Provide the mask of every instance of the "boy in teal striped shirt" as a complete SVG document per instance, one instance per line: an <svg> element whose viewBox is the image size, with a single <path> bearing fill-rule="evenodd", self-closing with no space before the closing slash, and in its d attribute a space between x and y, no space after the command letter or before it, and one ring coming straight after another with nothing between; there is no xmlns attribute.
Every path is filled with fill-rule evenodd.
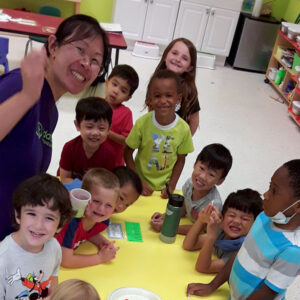
<svg viewBox="0 0 300 300"><path fill-rule="evenodd" d="M238 300L249 299L247 300L262 299L284 299L284 295L286 290L300 272L300 159L287 162L276 171L272 177L269 189L264 195L264 211L258 216L249 233L246 238L233 263L233 259L229 260L222 271L208 284L188 284L187 294L202 295L207 295L213 292L223 283L228 280L230 269L231 271L229 281L231 299Z"/></svg>

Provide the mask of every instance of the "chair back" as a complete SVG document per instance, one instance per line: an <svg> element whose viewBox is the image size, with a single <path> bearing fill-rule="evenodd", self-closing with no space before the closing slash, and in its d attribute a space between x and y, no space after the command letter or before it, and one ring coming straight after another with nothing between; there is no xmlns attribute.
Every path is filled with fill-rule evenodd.
<svg viewBox="0 0 300 300"><path fill-rule="evenodd" d="M52 16L60 17L61 15L61 11L57 8L53 6L49 6L45 5L46 6L41 6L39 10L39 14L47 15Z"/></svg>
<svg viewBox="0 0 300 300"><path fill-rule="evenodd" d="M6 74L9 70L7 56L9 48L9 39L4 37L0 37L0 65L3 65L4 67L4 71Z"/></svg>
<svg viewBox="0 0 300 300"><path fill-rule="evenodd" d="M8 51L9 39L4 37L0 37L0 62L2 58L6 58L6 56L8 53Z"/></svg>

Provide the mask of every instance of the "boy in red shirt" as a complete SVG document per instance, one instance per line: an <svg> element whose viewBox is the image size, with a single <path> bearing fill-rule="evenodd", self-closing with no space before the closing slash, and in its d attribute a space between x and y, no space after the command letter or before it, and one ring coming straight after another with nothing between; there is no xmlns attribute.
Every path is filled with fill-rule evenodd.
<svg viewBox="0 0 300 300"><path fill-rule="evenodd" d="M115 66L105 83L106 86L105 99L111 107L113 111L112 122L107 141L104 143L111 145L114 149L116 166L124 166L124 161L123 154L125 146L125 139L129 134L133 126L132 113L130 109L122 104L130 99L137 88L139 83L139 77L135 70L131 66L123 64Z"/></svg>
<svg viewBox="0 0 300 300"><path fill-rule="evenodd" d="M92 168L104 168L111 171L117 166L118 166L114 157L115 151L111 145L104 143L108 136L112 119L112 109L103 99L96 97L88 97L78 101L76 108L76 120L74 121L76 128L80 133L80 135L65 144L62 151L58 173L63 183L69 183L77 178L81 180L85 173Z"/></svg>

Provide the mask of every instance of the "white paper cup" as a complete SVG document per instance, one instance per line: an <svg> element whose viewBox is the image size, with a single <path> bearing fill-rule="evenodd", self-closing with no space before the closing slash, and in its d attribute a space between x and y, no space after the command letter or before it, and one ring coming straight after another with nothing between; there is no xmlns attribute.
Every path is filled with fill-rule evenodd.
<svg viewBox="0 0 300 300"><path fill-rule="evenodd" d="M83 189L79 188L75 188L70 191L70 199L72 204L72 208L76 211L76 215L75 217L79 218L83 216L84 214L85 209L88 203L91 199L91 194L87 191Z"/></svg>

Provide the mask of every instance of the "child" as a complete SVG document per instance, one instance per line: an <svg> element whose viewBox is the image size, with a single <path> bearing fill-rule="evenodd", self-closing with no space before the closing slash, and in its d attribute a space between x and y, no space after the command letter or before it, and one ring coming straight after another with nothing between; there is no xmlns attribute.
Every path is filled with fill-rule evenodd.
<svg viewBox="0 0 300 300"><path fill-rule="evenodd" d="M109 218L114 211L119 194L119 184L118 179L114 174L107 170L99 168L93 168L86 173L83 179L82 188L90 192L93 197L87 206L83 218L73 218L70 223L66 225L56 237L62 247L62 266L69 268L77 268L95 265L107 262L115 258L116 253L119 248L114 247L114 242L110 242L99 233L105 230L109 224ZM98 253L87 255L75 254L74 251L80 244L87 240L89 241L98 247Z"/></svg>
<svg viewBox="0 0 300 300"><path fill-rule="evenodd" d="M258 192L250 189L245 189L230 194L225 201L222 211L222 219L220 217L217 209L211 204L204 209L200 211L199 216L195 223L189 231L183 243L184 250L192 250L201 249L196 264L196 271L204 273L217 273L222 269L232 253L239 250L256 217L262 210L262 200ZM207 234L200 234L204 224L207 224ZM214 248L218 259L210 259Z"/></svg>
<svg viewBox="0 0 300 300"><path fill-rule="evenodd" d="M100 300L98 293L94 287L89 283L82 280L76 279L69 279L59 284L54 291L50 296L49 300L83 300L81 299L90 300Z"/></svg>
<svg viewBox="0 0 300 300"><path fill-rule="evenodd" d="M107 141L105 142L110 144L114 148L115 154L114 158L116 166L124 166L124 161L123 154L125 146L125 140L132 128L133 127L132 114L130 109L122 104L130 99L137 88L139 83L139 77L135 70L130 65L116 65L113 69L105 83L106 87L106 94L105 99L110 105L113 111L112 122Z"/></svg>
<svg viewBox="0 0 300 300"><path fill-rule="evenodd" d="M220 195L216 186L222 184L231 168L232 164L232 157L230 152L227 148L220 144L210 144L203 148L197 157L191 178L186 181L182 188L184 199L184 205L182 211L182 216L186 216L194 222L197 217L200 210L206 207L210 204L213 204L220 212L222 208L222 203ZM153 229L159 232L163 223L164 215L157 212L152 215L151 224ZM187 234L192 225L180 225L178 229L178 234Z"/></svg>
<svg viewBox="0 0 300 300"><path fill-rule="evenodd" d="M72 216L73 212L67 191L57 178L47 174L41 174L30 178L21 183L16 189L13 197L13 201L15 212L15 219L18 227L17 231L7 236L0 244L0 299L18 299L22 297L26 297L26 299L35 299L46 298L49 293L49 289L52 291L58 283L58 274L61 261L61 250L57 241L53 237Z"/></svg>
<svg viewBox="0 0 300 300"><path fill-rule="evenodd" d="M83 175L91 168L100 167L107 169L111 171L116 165L114 160L113 149L109 144L103 144L108 135L112 118L112 111L109 105L105 101L100 98L94 97L90 97L79 100L76 106L76 120L74 121L76 128L80 133L80 135L65 144L62 151L60 162L59 175L63 183L70 183L76 178L82 179Z"/></svg>
<svg viewBox="0 0 300 300"><path fill-rule="evenodd" d="M118 177L120 185L120 192L114 212L119 213L123 212L124 211L132 204L136 201L142 192L142 183L138 175L133 171L127 167L123 166L121 166L114 169L113 173Z"/></svg>
<svg viewBox="0 0 300 300"><path fill-rule="evenodd" d="M132 204L136 201L142 192L142 183L138 175L133 171L127 167L123 166L119 166L112 171L117 177L119 181L120 185L119 197L116 204L115 208L114 213L120 213L124 211ZM79 179L75 179L72 183L68 183L64 184L69 191L73 189L82 187L82 183Z"/></svg>
<svg viewBox="0 0 300 300"><path fill-rule="evenodd" d="M182 99L181 103L176 110L179 116L185 120L189 125L192 135L195 133L199 125L199 115L200 107L199 105L197 89L195 84L196 70L197 52L195 47L192 42L184 38L179 38L174 40L167 46L155 71L166 69L170 70L176 73L180 76L182 89ZM150 111L152 109L150 99L149 91L147 91L146 100L145 104L149 107Z"/></svg>
<svg viewBox="0 0 300 300"><path fill-rule="evenodd" d="M264 211L258 216L246 238L233 263L231 258L225 266L209 284L188 284L187 294L202 295L208 295L213 292L228 279L230 274L230 293L232 299L280 299L284 298L285 291L298 275L300 271L300 165L300 159L288 161L277 170L272 177L269 189L264 195L263 207Z"/></svg>
<svg viewBox="0 0 300 300"><path fill-rule="evenodd" d="M193 146L191 133L187 124L179 117L175 113L175 106L180 103L181 98L179 77L173 72L168 70L160 70L154 74L150 80L148 87L150 95L150 102L153 110L140 118L137 121L126 140L126 147L124 152L124 156L127 166L134 170L136 170L143 183L143 195L150 196L154 190L161 190L162 197L166 198L167 196L165 185L169 183L170 192L173 192L185 163L185 155L193 151ZM133 156L134 149L139 149L134 163Z"/></svg>

